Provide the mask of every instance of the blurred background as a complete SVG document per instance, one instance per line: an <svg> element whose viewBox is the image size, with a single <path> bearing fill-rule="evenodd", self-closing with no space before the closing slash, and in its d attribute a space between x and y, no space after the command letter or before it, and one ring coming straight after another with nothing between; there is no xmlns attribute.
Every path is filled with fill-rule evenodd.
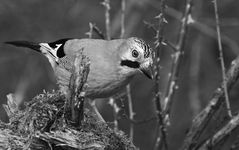
<svg viewBox="0 0 239 150"><path fill-rule="evenodd" d="M6 95L10 93L15 93L19 100L23 102L29 100L44 90L49 91L57 88L56 82L50 65L45 57L27 49L14 47L3 44L4 41L21 40L26 40L38 42L48 42L57 40L63 38L85 38L89 37L85 33L89 31L89 22L95 23L102 31L105 31L105 18L104 14L105 8L100 4L103 0L0 0L0 101L1 105L6 103ZM184 59L180 69L179 88L176 93L172 111L172 118L171 125L168 129L169 145L171 150L177 149L181 145L193 118L197 114L206 106L214 90L219 86L222 81L220 63L218 58L218 54L213 6L211 1L194 0L192 15L194 23L190 24L187 36ZM159 14L159 0L126 0L125 37L136 36L142 38L154 48L155 35L154 31L145 25L144 20L153 23L157 23L154 17ZM226 68L228 68L231 62L239 53L239 40L238 36L239 32L239 1L235 0L222 0L218 1L222 35L223 49ZM153 99L154 95L153 90L153 82L141 75L139 75L131 82L133 105L136 120L140 120L149 118L155 115L155 108ZM184 1L167 0L166 18L168 22L165 29L165 38L174 43L176 42L181 18L185 5ZM156 133L156 121L149 121L149 122L134 125L135 131L133 140L136 146L143 150L147 150L152 149ZM168 76L171 66L172 59L171 55L173 51L167 45L161 51L161 91L163 94L167 84ZM118 39L120 35L120 29L121 1L112 0L110 13L111 17L111 36ZM97 100L99 109L106 121L110 122L113 121L113 116L112 109L108 103L108 100ZM238 107L239 87L237 84L230 92L230 99L233 110L233 113L237 113ZM127 135L129 132L129 121L123 118L120 122L119 126ZM0 106L0 119L7 122L6 112ZM122 101L126 108L125 111L128 112L126 99L122 97ZM121 101L118 106L122 106Z"/></svg>

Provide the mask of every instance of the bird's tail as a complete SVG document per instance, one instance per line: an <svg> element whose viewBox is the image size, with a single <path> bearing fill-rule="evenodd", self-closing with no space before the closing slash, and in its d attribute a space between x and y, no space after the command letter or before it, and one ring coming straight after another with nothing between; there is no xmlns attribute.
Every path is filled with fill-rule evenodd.
<svg viewBox="0 0 239 150"><path fill-rule="evenodd" d="M26 47L32 49L36 51L41 52L40 48L41 46L37 43L26 41L9 41L4 43L12 45L19 47Z"/></svg>

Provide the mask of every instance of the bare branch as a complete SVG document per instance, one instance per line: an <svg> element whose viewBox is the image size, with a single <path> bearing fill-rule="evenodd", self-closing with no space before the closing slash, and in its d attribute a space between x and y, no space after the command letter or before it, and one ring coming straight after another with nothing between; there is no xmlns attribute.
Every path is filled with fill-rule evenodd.
<svg viewBox="0 0 239 150"><path fill-rule="evenodd" d="M164 43L170 47L175 53L177 50L176 46L171 42L166 39L163 39L162 44L164 44ZM152 29L155 33L156 34L157 34L157 30L154 24L150 23L151 22L144 21L144 23L148 28Z"/></svg>
<svg viewBox="0 0 239 150"><path fill-rule="evenodd" d="M193 146L194 148L196 144L202 133L202 132L208 124L211 119L223 103L224 101L224 97L223 84L222 82L220 87L216 89L210 102L204 110L193 119L192 125L184 141L184 145L182 146L181 150L192 150ZM232 62L230 68L227 72L226 77L228 92L234 86L239 77L239 57L238 57L233 61Z"/></svg>
<svg viewBox="0 0 239 150"><path fill-rule="evenodd" d="M211 138L204 143L199 149L200 150L207 150L209 147L212 148L219 144L220 143L225 141L235 129L239 127L239 113L238 115L234 117L221 129Z"/></svg>
<svg viewBox="0 0 239 150"><path fill-rule="evenodd" d="M220 56L219 57L221 65L222 71L223 84L223 88L225 96L226 106L229 117L232 117L232 111L231 113L230 103L229 99L228 92L226 84L226 77L225 66L222 47L221 37L221 33L219 23L218 9L217 4L217 0L214 0L214 8L215 12L216 26L218 42L219 54Z"/></svg>
<svg viewBox="0 0 239 150"><path fill-rule="evenodd" d="M186 5L184 13L182 20L182 22L178 39L176 46L177 50L174 54L172 67L171 70L169 80L164 98L164 103L165 103L164 107L164 111L167 119L168 117L169 119L171 109L173 102L173 97L175 92L178 87L177 82L178 82L178 78L180 65L184 51L184 46L186 38L187 31L188 25L189 16L191 16L191 14L192 4L193 0L187 0L186 3Z"/></svg>
<svg viewBox="0 0 239 150"><path fill-rule="evenodd" d="M192 27L196 29L202 33L215 39L217 39L217 34L215 30L206 24L201 22L197 20L194 20L194 23L190 25L192 25ZM221 36L223 44L227 45L230 48L227 50L230 50L234 53L232 54L238 55L239 53L238 51L239 47L236 41L223 34L221 34ZM175 8L168 7L166 11L164 12L168 15L180 21L183 14L180 12L174 9ZM153 6L154 6L152 2L151 4ZM155 5L158 4L157 2Z"/></svg>

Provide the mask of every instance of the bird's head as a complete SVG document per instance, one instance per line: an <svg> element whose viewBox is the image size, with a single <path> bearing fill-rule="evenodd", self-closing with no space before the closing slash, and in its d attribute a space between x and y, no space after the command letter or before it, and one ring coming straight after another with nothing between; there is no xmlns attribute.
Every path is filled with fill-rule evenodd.
<svg viewBox="0 0 239 150"><path fill-rule="evenodd" d="M126 42L123 44L122 45L120 49L120 64L123 71L128 72L140 72L147 76L147 77L151 79L153 78L152 71L152 62L153 64L152 56L152 52L150 47L141 39L133 37L126 39Z"/></svg>

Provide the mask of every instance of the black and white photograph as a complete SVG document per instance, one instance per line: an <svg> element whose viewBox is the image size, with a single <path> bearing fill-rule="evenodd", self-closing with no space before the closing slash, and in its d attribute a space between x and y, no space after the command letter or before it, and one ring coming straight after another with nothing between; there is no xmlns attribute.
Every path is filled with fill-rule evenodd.
<svg viewBox="0 0 239 150"><path fill-rule="evenodd" d="M239 21L239 0L233 0L0 0L0 150L239 150Z"/></svg>

